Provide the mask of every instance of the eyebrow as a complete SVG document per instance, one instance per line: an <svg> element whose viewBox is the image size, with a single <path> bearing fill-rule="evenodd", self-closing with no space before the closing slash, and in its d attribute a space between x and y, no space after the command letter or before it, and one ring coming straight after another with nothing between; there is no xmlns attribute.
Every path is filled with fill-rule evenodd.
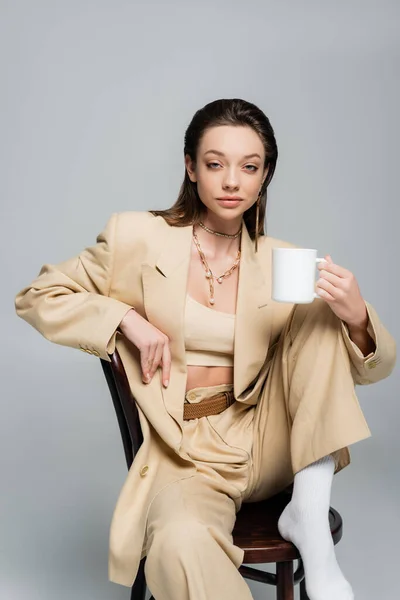
<svg viewBox="0 0 400 600"><path fill-rule="evenodd" d="M212 149L207 151L203 154L213 153L220 156L224 157L225 155L224 153L216 150L215 150ZM261 159L261 156L257 153L251 153L253 154L246 155L242 158L249 159L253 157L257 157Z"/></svg>

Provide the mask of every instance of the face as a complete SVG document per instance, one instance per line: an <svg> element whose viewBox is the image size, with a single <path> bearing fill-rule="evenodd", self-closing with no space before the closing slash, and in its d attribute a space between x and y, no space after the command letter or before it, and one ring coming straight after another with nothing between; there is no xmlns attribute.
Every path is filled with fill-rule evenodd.
<svg viewBox="0 0 400 600"><path fill-rule="evenodd" d="M194 168L189 156L185 156L185 164L191 181L196 182L199 196L209 216L214 219L241 220L243 213L247 210L256 202L261 186L267 175L267 170L263 170L265 153L261 139L252 128L244 126L218 126L207 130L202 139L198 150L196 167ZM240 198L239 202L225 202L217 200L225 196L236 196Z"/></svg>

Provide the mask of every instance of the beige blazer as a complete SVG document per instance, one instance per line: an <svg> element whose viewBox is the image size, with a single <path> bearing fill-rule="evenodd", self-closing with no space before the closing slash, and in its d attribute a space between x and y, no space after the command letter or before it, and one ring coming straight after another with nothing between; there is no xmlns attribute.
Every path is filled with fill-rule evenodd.
<svg viewBox="0 0 400 600"><path fill-rule="evenodd" d="M162 217L157 217L146 211L133 211L112 215L94 246L85 249L77 256L57 265L45 264L34 281L18 293L16 300L16 312L50 341L75 348L106 360L116 346L122 358L139 411L144 440L122 488L112 517L109 551L109 580L130 587L135 579L139 562L145 553L144 540L147 510L156 493L173 481L195 474L195 466L181 448L184 393L186 389L186 368L183 329L184 310L193 227L170 227ZM271 301L271 250L272 246L293 247L290 243L267 236L260 236L257 254L247 229L243 226L234 345L234 392L238 401L254 404L257 400L257 376L269 352L270 357L293 305ZM116 329L126 313L132 307L169 337L172 357L170 383L168 389L163 388L160 368L149 385L142 382L139 351ZM376 352L365 357L349 337L347 327L342 323L343 336L351 359L352 374L356 384L370 384L385 378L392 372L396 357L395 341L382 324L374 308L366 301L370 319L369 331L376 344Z"/></svg>

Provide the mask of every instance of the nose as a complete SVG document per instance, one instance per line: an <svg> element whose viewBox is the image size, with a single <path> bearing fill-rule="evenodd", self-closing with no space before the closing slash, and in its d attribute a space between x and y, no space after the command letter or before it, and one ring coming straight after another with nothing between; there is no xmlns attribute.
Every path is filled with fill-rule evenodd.
<svg viewBox="0 0 400 600"><path fill-rule="evenodd" d="M238 178L233 168L227 170L225 175L223 183L224 189L229 189L229 190L238 188Z"/></svg>

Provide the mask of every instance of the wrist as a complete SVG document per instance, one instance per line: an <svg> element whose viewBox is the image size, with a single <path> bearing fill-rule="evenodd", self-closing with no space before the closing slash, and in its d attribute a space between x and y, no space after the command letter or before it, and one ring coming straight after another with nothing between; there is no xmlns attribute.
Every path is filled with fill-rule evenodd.
<svg viewBox="0 0 400 600"><path fill-rule="evenodd" d="M118 329L124 334L128 325L131 322L133 314L137 314L134 308L131 308L125 315L119 325Z"/></svg>
<svg viewBox="0 0 400 600"><path fill-rule="evenodd" d="M356 320L351 322L347 321L346 323L349 329L355 333L366 332L369 321L369 316L366 308L365 306L363 312L362 310L362 315Z"/></svg>

